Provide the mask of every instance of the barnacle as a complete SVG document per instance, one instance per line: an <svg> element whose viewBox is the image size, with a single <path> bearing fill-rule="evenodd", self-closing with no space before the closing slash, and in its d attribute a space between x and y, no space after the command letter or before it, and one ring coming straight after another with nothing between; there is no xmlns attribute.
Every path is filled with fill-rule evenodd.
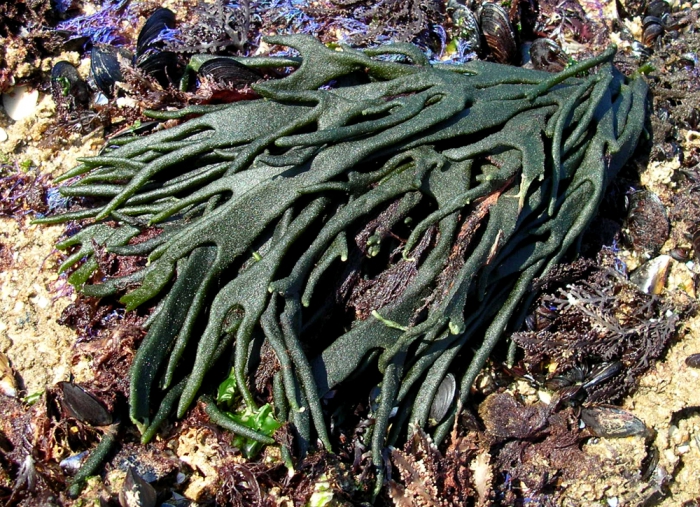
<svg viewBox="0 0 700 507"><path fill-rule="evenodd" d="M253 412L257 406L247 378L265 341L281 364L274 378L275 408L291 422L302 453L315 433L326 447L331 447L320 398L359 371L380 371L383 375L372 437L373 461L380 465L382 448L405 434L408 422L425 428L435 394L448 372L456 375L460 402L466 402L471 384L506 327L523 320L530 293L530 282L558 263L575 244L596 211L606 185L633 152L644 123L647 87L641 79L627 79L611 65L614 47L557 75L477 61L460 66L430 65L422 53L406 43L365 50L325 46L305 35L269 37L268 42L292 47L301 53L299 68L285 78L253 85L264 99L153 114L161 118L201 115L176 127L124 143L64 174L62 180L83 176L61 190L64 195L109 199L107 203L41 220L46 223L91 218L96 222L60 246L82 246L61 269L88 258L71 277L87 296L104 296L127 290L122 299L129 311L165 292L131 369L130 415L149 439L172 410L182 417L200 393L208 372L233 349L233 368L243 401ZM93 239L115 254L148 256L149 265L129 276L88 283L95 266ZM433 432L436 442L442 441L454 420L457 402ZM163 232L132 245L129 239L154 226ZM268 443L270 438L248 429L246 437ZM289 66L290 60L265 59L263 65ZM393 406L400 408L388 431ZM257 66L254 57L241 63Z"/></svg>

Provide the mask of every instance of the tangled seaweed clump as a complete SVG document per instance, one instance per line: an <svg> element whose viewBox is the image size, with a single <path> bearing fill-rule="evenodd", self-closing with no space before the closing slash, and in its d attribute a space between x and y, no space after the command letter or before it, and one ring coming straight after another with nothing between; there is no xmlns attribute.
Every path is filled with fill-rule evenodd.
<svg viewBox="0 0 700 507"><path fill-rule="evenodd" d="M268 43L290 46L302 54L296 70L287 77L253 85L264 99L151 114L158 118L199 117L146 137L130 139L68 172L61 179L81 178L60 190L64 195L108 199L108 203L40 220L46 224L91 218L95 222L58 246L76 250L61 267L85 295L101 297L128 291L121 299L129 311L164 293L131 369L130 414L148 441L172 410L181 418L201 393L206 380L226 370L231 348L235 385L248 412L255 413L266 395L259 384L271 386L277 418L289 422L302 455L316 435L327 449L331 446L322 398L361 372L381 378L371 437L373 463L382 463L382 448L401 439L409 423L432 428L439 443L452 427L458 404L453 402L441 420L431 420L432 403L445 377L455 378L459 401L465 403L472 383L505 329L519 327L533 298L531 282L565 258L591 220L607 185L633 152L644 125L647 87L642 79L628 79L612 66L614 47L557 75L478 61L459 66L431 65L413 45L399 44L361 51L340 47L327 47L307 35L269 37ZM127 276L96 281L95 244L121 256L148 256L149 264ZM226 417L209 401L209 415L245 437L267 444L275 440ZM290 59L241 59L248 66L288 67ZM266 350L273 351L274 367L268 367ZM148 241L129 241L148 230Z"/></svg>

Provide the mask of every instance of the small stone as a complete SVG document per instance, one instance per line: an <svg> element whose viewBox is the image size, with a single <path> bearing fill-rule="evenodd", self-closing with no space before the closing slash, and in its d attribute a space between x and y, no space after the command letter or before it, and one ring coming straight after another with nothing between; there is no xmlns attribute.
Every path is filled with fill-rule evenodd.
<svg viewBox="0 0 700 507"><path fill-rule="evenodd" d="M8 135L5 129L1 128L0 129L0 143L7 141L8 137Z"/></svg>
<svg viewBox="0 0 700 507"><path fill-rule="evenodd" d="M3 106L7 115L13 120L17 121L32 116L35 112L37 108L39 94L38 90L32 89L28 86L17 86L10 92L3 94L2 99Z"/></svg>
<svg viewBox="0 0 700 507"><path fill-rule="evenodd" d="M0 392L9 397L17 397L17 386L13 369L10 365L9 359L5 354L0 352Z"/></svg>

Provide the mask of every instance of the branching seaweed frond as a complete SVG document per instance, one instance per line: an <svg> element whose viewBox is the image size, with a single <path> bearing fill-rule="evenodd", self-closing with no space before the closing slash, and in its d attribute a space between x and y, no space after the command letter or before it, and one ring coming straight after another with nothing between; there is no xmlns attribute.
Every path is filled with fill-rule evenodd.
<svg viewBox="0 0 700 507"><path fill-rule="evenodd" d="M615 48L558 75L482 62L432 67L415 48L403 45L360 51L344 47L327 47L307 36L278 36L267 41L299 50L302 64L286 78L254 85L263 99L196 110L200 116L85 161L63 178L83 177L62 190L65 195L107 199L104 205L42 220L49 223L92 217L96 223L58 247L79 249L64 263L64 270L87 258L70 278L85 294L104 295L127 291L122 300L130 310L157 296L164 297L131 370L130 416L143 427L148 440L171 410L182 416L200 394L215 365L231 359L242 401L254 411L258 402L250 380L264 343L274 351L280 367L274 378L275 404L291 425L302 453L316 437L331 447L321 397L361 371L380 372L382 379L371 446L375 464L381 465L383 447L403 434L409 423L426 428L435 392L448 372L458 376L459 400L464 404L476 375L530 294L530 283L564 258L594 216L607 184L633 152L644 123L647 87L641 79L628 80L610 64ZM149 265L130 277L87 283L95 269L94 243L120 255L147 255ZM155 225L163 232L145 242L130 244L130 238ZM437 443L453 425L454 409L434 429ZM404 63L380 58L401 53ZM387 437L394 406L400 408ZM102 223L116 220L116 228Z"/></svg>

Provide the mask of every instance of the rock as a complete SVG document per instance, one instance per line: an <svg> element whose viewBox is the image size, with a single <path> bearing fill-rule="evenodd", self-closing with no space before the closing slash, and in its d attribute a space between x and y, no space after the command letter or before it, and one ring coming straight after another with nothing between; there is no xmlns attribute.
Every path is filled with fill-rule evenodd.
<svg viewBox="0 0 700 507"><path fill-rule="evenodd" d="M2 95L2 101L6 114L13 120L17 121L32 116L35 112L37 108L39 94L38 90L32 89L28 86L17 86L11 91Z"/></svg>

